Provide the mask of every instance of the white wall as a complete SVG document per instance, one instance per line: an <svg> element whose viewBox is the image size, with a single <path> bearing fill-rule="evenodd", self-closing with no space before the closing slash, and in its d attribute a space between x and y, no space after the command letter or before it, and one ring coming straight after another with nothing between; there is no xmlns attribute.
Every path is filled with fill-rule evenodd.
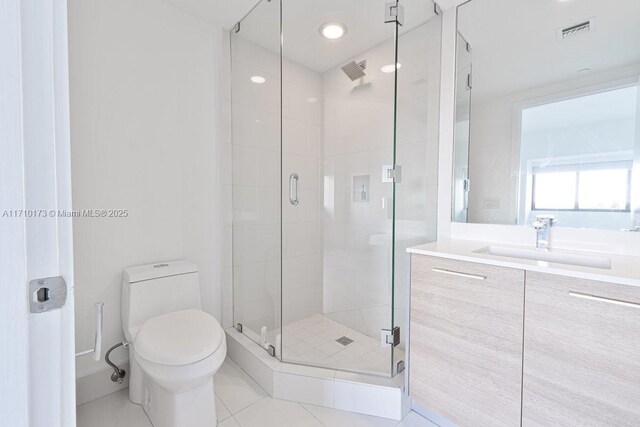
<svg viewBox="0 0 640 427"><path fill-rule="evenodd" d="M97 301L105 302L104 350L123 339L120 308L122 269L127 266L183 258L194 260L199 268L204 309L221 319L222 165L217 103L220 96L218 81L221 46L221 30L157 0L69 0L73 205L75 209L128 209L128 218L75 219L74 226L76 293L76 348L81 351L93 345L94 323L93 303ZM104 361L93 362L90 355L77 359L77 376L83 376L106 367ZM118 349L113 361L126 361L126 352Z"/></svg>

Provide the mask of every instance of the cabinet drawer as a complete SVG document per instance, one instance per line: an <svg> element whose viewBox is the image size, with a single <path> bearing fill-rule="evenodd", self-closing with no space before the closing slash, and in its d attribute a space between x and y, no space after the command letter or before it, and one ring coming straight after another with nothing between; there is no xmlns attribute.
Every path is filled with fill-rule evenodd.
<svg viewBox="0 0 640 427"><path fill-rule="evenodd" d="M597 425L640 426L640 288L532 272L527 272L523 391L523 425Z"/></svg>
<svg viewBox="0 0 640 427"><path fill-rule="evenodd" d="M411 313L410 394L420 404L460 425L493 425L516 426L520 424L521 408L522 342L524 291L524 271L432 257L412 255Z"/></svg>

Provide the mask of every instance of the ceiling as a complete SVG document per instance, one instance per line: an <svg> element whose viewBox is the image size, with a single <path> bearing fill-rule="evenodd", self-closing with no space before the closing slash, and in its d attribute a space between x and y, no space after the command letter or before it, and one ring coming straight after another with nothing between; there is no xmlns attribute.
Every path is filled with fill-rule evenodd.
<svg viewBox="0 0 640 427"><path fill-rule="evenodd" d="M283 56L295 62L318 72L323 72L337 65L342 65L350 60L357 59L358 55L394 37L394 25L384 23L385 0L282 0ZM276 29L278 20L277 8L268 3L263 2L243 21L240 36L260 45L272 51L278 52L280 38ZM429 0L401 0L404 9L405 21L402 31L408 31L427 21L434 16L433 3ZM348 32L339 40L327 40L319 34L320 25L328 22L337 22L346 26ZM393 63L392 56L388 61Z"/></svg>
<svg viewBox="0 0 640 427"><path fill-rule="evenodd" d="M216 23L227 29L231 29L259 0L161 0L167 3L190 14L206 21Z"/></svg>
<svg viewBox="0 0 640 427"><path fill-rule="evenodd" d="M459 8L459 31L472 46L473 96L476 100L488 95L497 96L517 92L558 82L569 81L592 74L640 63L640 0L615 0L615 7L603 7L603 0L473 0ZM557 30L586 21L595 16L596 22L595 31L578 34L563 41L558 41ZM577 73L586 67L590 70Z"/></svg>
<svg viewBox="0 0 640 427"><path fill-rule="evenodd" d="M175 7L183 10L194 16L210 22L214 22L222 26L227 29L230 29L252 9L260 0L162 0L167 3L171 4ZM443 10L465 2L468 0L434 0ZM300 4L308 4L310 0L290 0L292 4L294 1ZM430 0L421 0L428 2Z"/></svg>
<svg viewBox="0 0 640 427"><path fill-rule="evenodd" d="M286 58L316 71L321 72L356 58L358 54L393 38L393 25L384 23L385 0L282 0L283 53ZM162 0L193 15L210 22L216 22L229 30L250 11L252 12L243 19L239 35L274 52L278 52L280 43L278 2L263 0L252 10L257 0ZM406 32L429 20L434 14L432 0L400 0L405 10L405 23L401 31ZM320 25L327 22L338 22L347 26L347 33L340 40L327 40L319 34Z"/></svg>

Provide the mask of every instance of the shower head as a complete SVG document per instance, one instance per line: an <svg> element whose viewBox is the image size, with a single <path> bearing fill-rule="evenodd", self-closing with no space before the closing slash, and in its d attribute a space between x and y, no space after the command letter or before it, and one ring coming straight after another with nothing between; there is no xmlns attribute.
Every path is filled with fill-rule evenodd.
<svg viewBox="0 0 640 427"><path fill-rule="evenodd" d="M354 60L341 67L344 73L353 81L363 77L367 74L363 71L366 69L366 59L357 63Z"/></svg>

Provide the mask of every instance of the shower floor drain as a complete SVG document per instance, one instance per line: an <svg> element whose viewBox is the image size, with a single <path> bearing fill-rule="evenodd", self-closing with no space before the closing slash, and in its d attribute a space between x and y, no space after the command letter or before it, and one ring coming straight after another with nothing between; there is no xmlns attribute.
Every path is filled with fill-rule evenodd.
<svg viewBox="0 0 640 427"><path fill-rule="evenodd" d="M344 346L346 346L354 342L353 340L345 336L342 336L342 337L335 340L337 342L343 345Z"/></svg>

